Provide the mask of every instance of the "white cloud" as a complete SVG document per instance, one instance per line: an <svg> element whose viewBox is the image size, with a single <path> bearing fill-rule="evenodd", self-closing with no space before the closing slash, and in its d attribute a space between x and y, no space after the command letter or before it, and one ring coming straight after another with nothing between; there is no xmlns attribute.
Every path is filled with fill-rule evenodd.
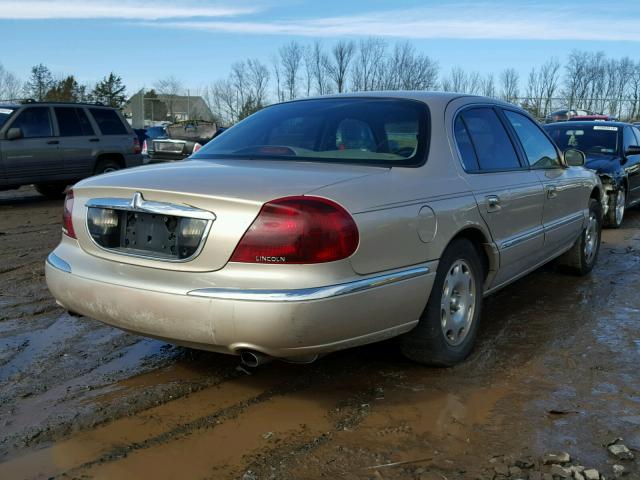
<svg viewBox="0 0 640 480"><path fill-rule="evenodd" d="M256 7L229 6L229 2L218 2L214 5L209 2L193 0L184 1L154 0L21 0L0 0L0 19L25 20L56 19L98 19L102 18L121 19L143 19L147 20L174 19L196 17L227 17L251 13L258 11Z"/></svg>
<svg viewBox="0 0 640 480"><path fill-rule="evenodd" d="M452 2L440 6L382 11L355 15L281 21L244 21L196 20L155 23L144 22L143 25L166 28L187 29L226 33L287 35L321 37L358 36L382 36L419 39L440 38L473 39L507 39L633 41L640 41L640 31L637 27L637 19L640 15L639 6L627 6L627 13L610 4L595 7L581 8L579 3L556 5L549 2L508 2L503 0L490 2Z"/></svg>

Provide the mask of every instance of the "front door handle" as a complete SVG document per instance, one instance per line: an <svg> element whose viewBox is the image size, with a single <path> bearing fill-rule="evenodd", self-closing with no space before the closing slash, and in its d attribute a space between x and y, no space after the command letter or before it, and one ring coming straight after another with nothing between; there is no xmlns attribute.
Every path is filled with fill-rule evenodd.
<svg viewBox="0 0 640 480"><path fill-rule="evenodd" d="M59 141L57 140L49 140L51 141L47 141L47 144L51 145L55 145L59 144Z"/></svg>
<svg viewBox="0 0 640 480"><path fill-rule="evenodd" d="M490 195L485 198L486 202L486 207L488 212L496 212L500 210L501 208L500 202L500 198L496 195Z"/></svg>
<svg viewBox="0 0 640 480"><path fill-rule="evenodd" d="M546 189L547 194L547 198L551 199L557 197L557 188L554 186L548 186Z"/></svg>
<svg viewBox="0 0 640 480"><path fill-rule="evenodd" d="M88 141L93 142L98 142L101 140L98 138L92 138Z"/></svg>

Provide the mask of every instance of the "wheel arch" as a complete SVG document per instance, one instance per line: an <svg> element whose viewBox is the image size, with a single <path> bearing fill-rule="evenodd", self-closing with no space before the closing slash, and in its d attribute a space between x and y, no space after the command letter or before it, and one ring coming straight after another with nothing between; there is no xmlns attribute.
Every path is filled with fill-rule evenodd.
<svg viewBox="0 0 640 480"><path fill-rule="evenodd" d="M126 164L124 156L120 153L102 153L97 156L94 165L94 172L100 163L104 161L113 161L117 163L121 168L125 168Z"/></svg>
<svg viewBox="0 0 640 480"><path fill-rule="evenodd" d="M485 289L488 287L498 269L499 263L499 254L495 245L491 240L488 235L481 227L475 225L471 225L463 228L456 233L447 244L447 248L455 240L463 238L468 240L475 246L482 263L484 271Z"/></svg>

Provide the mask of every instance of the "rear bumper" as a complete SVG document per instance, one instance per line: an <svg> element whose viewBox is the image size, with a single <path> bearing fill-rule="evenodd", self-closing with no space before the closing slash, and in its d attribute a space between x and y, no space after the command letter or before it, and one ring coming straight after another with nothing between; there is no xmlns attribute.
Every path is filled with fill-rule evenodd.
<svg viewBox="0 0 640 480"><path fill-rule="evenodd" d="M256 350L275 357L292 358L319 354L377 341L404 333L415 326L428 298L437 266L435 262L377 275L357 278L339 284L300 289L268 290L246 290L234 288L196 288L183 293L174 293L127 284L127 276L104 280L74 273L73 263L86 254L77 248L78 252L74 259L58 256L69 251L51 253L46 263L46 279L50 290L60 305L69 310L101 321L124 330L199 349L236 354L245 349Z"/></svg>

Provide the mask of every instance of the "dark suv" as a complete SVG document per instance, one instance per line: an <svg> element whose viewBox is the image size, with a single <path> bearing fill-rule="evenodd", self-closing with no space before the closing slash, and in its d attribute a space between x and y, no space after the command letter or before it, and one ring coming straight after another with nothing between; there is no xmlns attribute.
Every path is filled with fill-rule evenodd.
<svg viewBox="0 0 640 480"><path fill-rule="evenodd" d="M24 103L0 105L0 190L18 188L23 185L34 184L37 190L45 196L60 197L66 186L84 178L142 164L141 144L131 128L116 109L96 104L41 102L29 101Z"/></svg>

